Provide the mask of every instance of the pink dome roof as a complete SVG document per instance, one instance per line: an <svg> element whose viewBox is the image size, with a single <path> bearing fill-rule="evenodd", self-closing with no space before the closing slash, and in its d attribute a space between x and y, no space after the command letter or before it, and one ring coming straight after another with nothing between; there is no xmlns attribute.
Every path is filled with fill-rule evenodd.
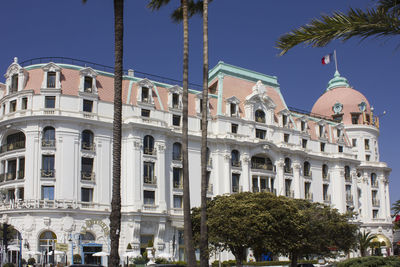
<svg viewBox="0 0 400 267"><path fill-rule="evenodd" d="M337 71L334 78L329 82L328 87L326 91L315 103L313 107L311 112L315 114L322 115L330 118L334 118L332 116L336 114L343 114L342 122L345 124L352 124L351 113L361 113L363 109L368 113L370 113L370 105L367 99L363 94L356 90L350 87L345 78L341 77ZM336 106L336 109L333 107Z"/></svg>

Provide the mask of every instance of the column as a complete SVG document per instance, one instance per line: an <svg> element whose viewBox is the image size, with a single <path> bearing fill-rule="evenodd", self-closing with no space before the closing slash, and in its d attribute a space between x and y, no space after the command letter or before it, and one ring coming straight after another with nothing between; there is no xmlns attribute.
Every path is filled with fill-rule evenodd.
<svg viewBox="0 0 400 267"><path fill-rule="evenodd" d="M143 166L142 157L142 149L143 145L141 140L138 139L134 141L134 151L132 159L132 163L133 167L132 179L134 179L134 195L135 209L141 209L143 203L142 198L142 180L143 182L142 173L142 164Z"/></svg>
<svg viewBox="0 0 400 267"><path fill-rule="evenodd" d="M157 161L156 165L157 169L157 180L156 182L158 186L157 187L157 191L159 207L160 211L166 211L167 207L166 202L166 190L165 163L165 153L166 147L164 142L160 142L156 144L157 146Z"/></svg>
<svg viewBox="0 0 400 267"><path fill-rule="evenodd" d="M302 183L300 175L300 171L301 167L300 163L296 162L293 165L293 178L292 180L294 192L294 197L297 198L304 198L304 193L302 189Z"/></svg>
<svg viewBox="0 0 400 267"><path fill-rule="evenodd" d="M250 168L249 164L250 162L250 158L248 154L246 153L245 152L241 158L242 169L242 173L241 175L244 183L243 184L243 190L246 191L252 191L252 187L251 189L252 183L250 173Z"/></svg>
<svg viewBox="0 0 400 267"><path fill-rule="evenodd" d="M281 158L280 159L276 161L276 176L275 183L277 192L277 196L286 194L285 193L285 189L284 172L284 160L285 159Z"/></svg>

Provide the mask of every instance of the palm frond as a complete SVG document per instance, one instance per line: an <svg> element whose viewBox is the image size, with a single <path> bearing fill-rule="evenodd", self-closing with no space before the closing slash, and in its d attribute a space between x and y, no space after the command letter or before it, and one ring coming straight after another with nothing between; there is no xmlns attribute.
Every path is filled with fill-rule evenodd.
<svg viewBox="0 0 400 267"><path fill-rule="evenodd" d="M149 0L151 1L147 4L147 8L151 9L153 11L158 10L162 7L168 4L169 4L170 0Z"/></svg>
<svg viewBox="0 0 400 267"><path fill-rule="evenodd" d="M398 16L400 15L400 1L398 0L379 0L378 5L378 9L382 10L384 12L388 12Z"/></svg>
<svg viewBox="0 0 400 267"><path fill-rule="evenodd" d="M190 18L194 16L195 15L202 15L203 11L203 1L197 1L189 0L188 3L188 17ZM173 11L172 15L171 13L171 18L173 22L178 23L182 21L183 19L183 13L181 7L180 7Z"/></svg>
<svg viewBox="0 0 400 267"><path fill-rule="evenodd" d="M394 216L399 215L400 215L400 200L398 200L393 204L392 209L392 210L394 214L393 214Z"/></svg>
<svg viewBox="0 0 400 267"><path fill-rule="evenodd" d="M295 46L303 43L312 47L321 47L325 46L335 39L339 39L345 41L353 37L359 37L363 40L369 37L386 37L400 34L400 22L398 16L378 8L377 10L369 9L365 11L358 9L350 9L347 14L340 12L335 12L330 16L325 15L318 19L314 19L308 24L292 31L280 37L277 43L277 48L281 50L280 55L282 55Z"/></svg>

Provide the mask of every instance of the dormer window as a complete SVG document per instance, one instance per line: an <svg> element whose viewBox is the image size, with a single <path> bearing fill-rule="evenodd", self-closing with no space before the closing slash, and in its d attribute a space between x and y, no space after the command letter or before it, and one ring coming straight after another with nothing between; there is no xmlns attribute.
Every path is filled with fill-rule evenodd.
<svg viewBox="0 0 400 267"><path fill-rule="evenodd" d="M341 129L337 129L337 137L340 138L342 134L342 133Z"/></svg>
<svg viewBox="0 0 400 267"><path fill-rule="evenodd" d="M149 103L149 88L145 87L142 87L142 92L141 101L147 103Z"/></svg>
<svg viewBox="0 0 400 267"><path fill-rule="evenodd" d="M172 107L177 109L179 108L180 98L178 93L173 93L172 96Z"/></svg>
<svg viewBox="0 0 400 267"><path fill-rule="evenodd" d="M302 132L306 131L306 122L305 121L301 121L300 126Z"/></svg>
<svg viewBox="0 0 400 267"><path fill-rule="evenodd" d="M56 72L48 72L47 75L47 88L55 88L56 86Z"/></svg>
<svg viewBox="0 0 400 267"><path fill-rule="evenodd" d="M85 76L84 81L84 92L91 93L93 92L93 78L88 76Z"/></svg>
<svg viewBox="0 0 400 267"><path fill-rule="evenodd" d="M351 114L352 125L353 124L358 124L359 120L359 118L360 114L356 113L355 113Z"/></svg>
<svg viewBox="0 0 400 267"><path fill-rule="evenodd" d="M12 74L11 80L10 93L16 93L18 90L18 74L14 74L13 76Z"/></svg>
<svg viewBox="0 0 400 267"><path fill-rule="evenodd" d="M174 86L169 88L168 103L168 107L174 109L182 109L182 88L177 85Z"/></svg>
<svg viewBox="0 0 400 267"><path fill-rule="evenodd" d="M235 117L237 114L237 105L235 103L231 103L230 106L230 111L231 117Z"/></svg>
<svg viewBox="0 0 400 267"><path fill-rule="evenodd" d="M319 137L324 137L324 126L323 125L319 125Z"/></svg>
<svg viewBox="0 0 400 267"><path fill-rule="evenodd" d="M138 91L137 98L138 104L151 105L155 104L154 103L153 97L152 94L152 90L154 86L152 82L151 82L147 79L142 79L138 84Z"/></svg>
<svg viewBox="0 0 400 267"><path fill-rule="evenodd" d="M265 115L264 111L260 110L256 110L255 115L255 121L261 123L265 123Z"/></svg>
<svg viewBox="0 0 400 267"><path fill-rule="evenodd" d="M91 113L93 110L93 101L84 99L83 102L83 112L86 112Z"/></svg>
<svg viewBox="0 0 400 267"><path fill-rule="evenodd" d="M240 101L237 97L233 96L226 99L226 115L232 117L239 117L239 105Z"/></svg>
<svg viewBox="0 0 400 267"><path fill-rule="evenodd" d="M287 115L284 115L283 113L282 118L283 127L287 127L288 125L288 119Z"/></svg>
<svg viewBox="0 0 400 267"><path fill-rule="evenodd" d="M97 90L96 79L97 75L98 75L96 71L89 67L85 68L80 71L80 92L82 92L90 94L97 94Z"/></svg>
<svg viewBox="0 0 400 267"><path fill-rule="evenodd" d="M196 98L196 111L198 115L202 113L203 109L203 104L202 93L197 93ZM207 115L211 114L210 113L209 99L207 102L208 111L207 109Z"/></svg>

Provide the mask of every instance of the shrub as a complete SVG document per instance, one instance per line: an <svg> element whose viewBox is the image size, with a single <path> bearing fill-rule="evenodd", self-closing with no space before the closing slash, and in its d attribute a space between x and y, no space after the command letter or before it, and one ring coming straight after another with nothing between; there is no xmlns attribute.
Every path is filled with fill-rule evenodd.
<svg viewBox="0 0 400 267"><path fill-rule="evenodd" d="M12 263L6 263L2 266L5 267L14 267L16 266Z"/></svg>
<svg viewBox="0 0 400 267"><path fill-rule="evenodd" d="M27 263L26 259L22 258L21 261L22 265L26 265Z"/></svg>
<svg viewBox="0 0 400 267"><path fill-rule="evenodd" d="M82 258L81 258L80 254L74 254L73 256L73 260L74 264L80 264L82 262Z"/></svg>
<svg viewBox="0 0 400 267"><path fill-rule="evenodd" d="M168 264L169 262L167 259L163 258L155 258L155 263L158 264Z"/></svg>
<svg viewBox="0 0 400 267"><path fill-rule="evenodd" d="M36 262L35 258L29 258L28 261L28 265L34 265Z"/></svg>
<svg viewBox="0 0 400 267"><path fill-rule="evenodd" d="M139 256L133 259L133 261L134 264L146 264L148 260L147 259L147 258L140 256Z"/></svg>
<svg viewBox="0 0 400 267"><path fill-rule="evenodd" d="M400 267L400 258L396 257L387 257L369 256L371 257L352 258L339 263L337 266L340 267L373 267L377 266L392 267Z"/></svg>

